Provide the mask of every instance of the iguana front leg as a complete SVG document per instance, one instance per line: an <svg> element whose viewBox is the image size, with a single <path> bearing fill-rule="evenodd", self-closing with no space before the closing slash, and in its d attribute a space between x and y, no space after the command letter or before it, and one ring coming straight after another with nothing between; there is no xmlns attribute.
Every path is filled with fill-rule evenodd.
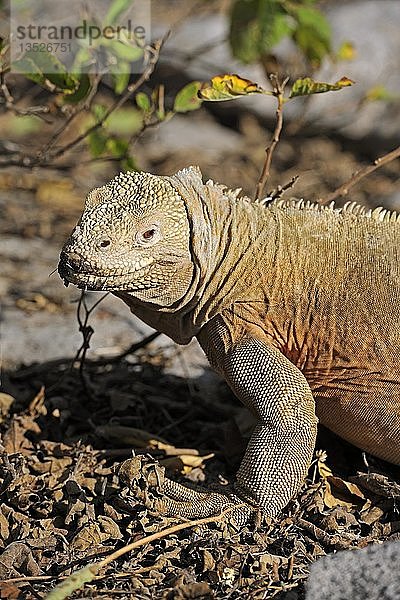
<svg viewBox="0 0 400 600"><path fill-rule="evenodd" d="M276 349L261 340L249 337L227 348L219 327L212 331L207 326L207 339L200 336L200 340L213 366L222 373L235 394L256 416L258 420L237 475L235 486L236 494L230 497L211 492L198 492L166 479L163 486L164 495L154 506L162 512L189 518L205 517L215 514L228 507L244 501L250 505L247 509L241 507L234 516L237 523L242 524L252 513L251 507L261 508L268 516L275 516L297 492L306 474L311 461L316 435L317 424L312 393L302 373Z"/></svg>
<svg viewBox="0 0 400 600"><path fill-rule="evenodd" d="M317 419L315 415L315 405L311 390L302 373L280 352L259 339L245 338L226 353L223 363L223 371L226 379L235 394L251 411L257 417L258 423L254 429L238 472L235 486L238 496L259 507L269 516L275 516L298 491L307 473L313 454L317 429Z"/></svg>

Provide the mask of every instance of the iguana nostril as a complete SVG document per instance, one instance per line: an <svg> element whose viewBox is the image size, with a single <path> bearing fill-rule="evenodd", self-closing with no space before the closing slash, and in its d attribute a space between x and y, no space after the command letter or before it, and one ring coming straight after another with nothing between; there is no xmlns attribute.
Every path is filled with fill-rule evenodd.
<svg viewBox="0 0 400 600"><path fill-rule="evenodd" d="M111 242L111 240L107 238L102 238L99 242L98 244L99 248L104 249L108 248L110 246Z"/></svg>
<svg viewBox="0 0 400 600"><path fill-rule="evenodd" d="M77 253L73 252L69 252L67 253L63 253L62 256L63 257L66 264L69 268L75 269L79 269L82 263L82 256Z"/></svg>

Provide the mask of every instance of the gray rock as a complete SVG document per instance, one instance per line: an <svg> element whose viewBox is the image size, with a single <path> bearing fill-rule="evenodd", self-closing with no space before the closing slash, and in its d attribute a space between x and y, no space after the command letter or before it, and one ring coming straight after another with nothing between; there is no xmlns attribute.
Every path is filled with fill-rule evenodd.
<svg viewBox="0 0 400 600"><path fill-rule="evenodd" d="M349 550L326 556L316 561L311 567L309 579L306 586L306 600L398 600L400 596L400 542L387 542L381 545L372 545L360 550Z"/></svg>

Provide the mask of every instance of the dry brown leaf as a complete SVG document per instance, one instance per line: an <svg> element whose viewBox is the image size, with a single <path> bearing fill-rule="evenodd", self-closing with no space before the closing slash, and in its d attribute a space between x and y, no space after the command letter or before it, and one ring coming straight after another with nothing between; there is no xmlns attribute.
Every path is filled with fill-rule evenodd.
<svg viewBox="0 0 400 600"><path fill-rule="evenodd" d="M400 496L400 485L381 473L364 473L358 472L356 476L350 477L351 481L372 492L380 496L391 498L398 497Z"/></svg>
<svg viewBox="0 0 400 600"><path fill-rule="evenodd" d="M28 454L32 451L33 445L31 441L25 436L28 431L39 434L41 430L38 425L30 415L23 415L13 416L12 420L3 438L3 443L5 452L12 454L21 452L23 454Z"/></svg>
<svg viewBox="0 0 400 600"><path fill-rule="evenodd" d="M215 561L213 555L207 549L203 549L203 572L209 570L214 570L215 566Z"/></svg>
<svg viewBox="0 0 400 600"><path fill-rule="evenodd" d="M16 306L27 313L31 313L45 310L46 311L52 314L54 314L62 311L61 307L40 293L36 293L24 298L19 298L15 301Z"/></svg>
<svg viewBox="0 0 400 600"><path fill-rule="evenodd" d="M332 508L336 506L343 506L350 508L353 506L365 501L365 496L357 485L346 481L336 476L328 476L325 481L324 502L328 508Z"/></svg>
<svg viewBox="0 0 400 600"><path fill-rule="evenodd" d="M371 499L370 501L369 498L362 508L360 512L360 516L359 520L363 523L368 524L366 525L371 525L380 519L384 513L384 512L380 507L372 505Z"/></svg>
<svg viewBox="0 0 400 600"><path fill-rule="evenodd" d="M0 556L0 579L7 579L21 575L31 575L36 576L41 574L41 570L33 557L31 549L24 543L15 541L8 545Z"/></svg>
<svg viewBox="0 0 400 600"><path fill-rule="evenodd" d="M16 586L15 584L7 582L8 581L2 581L1 584L1 596L2 600L17 600L22 597L21 596L21 589Z"/></svg>
<svg viewBox="0 0 400 600"><path fill-rule="evenodd" d="M75 550L81 551L81 552L89 549L93 549L101 545L102 541L102 536L99 525L93 522L86 525L79 530L73 538L70 544L70 547Z"/></svg>
<svg viewBox="0 0 400 600"><path fill-rule="evenodd" d="M119 527L115 521L111 518L107 516L103 515L99 515L97 518L102 534L103 534L102 539L103 542L109 539L122 539L123 536Z"/></svg>
<svg viewBox="0 0 400 600"><path fill-rule="evenodd" d="M44 404L45 400L45 387L42 385L39 391L32 400L29 405L28 408L29 415L33 418L38 416L47 414L47 410Z"/></svg>

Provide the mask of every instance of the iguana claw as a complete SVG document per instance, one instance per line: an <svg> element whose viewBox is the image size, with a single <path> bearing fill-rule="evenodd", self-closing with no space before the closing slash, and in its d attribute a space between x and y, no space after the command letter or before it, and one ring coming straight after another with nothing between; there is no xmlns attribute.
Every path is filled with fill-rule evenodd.
<svg viewBox="0 0 400 600"><path fill-rule="evenodd" d="M171 517L180 517L186 519L198 519L217 516L227 509L233 508L227 515L227 519L234 527L239 528L248 523L257 511L234 494L226 495L212 491L200 491L189 488L165 477L165 468L149 457L140 455L123 462L119 470L119 477L127 485L133 493L151 512Z"/></svg>

